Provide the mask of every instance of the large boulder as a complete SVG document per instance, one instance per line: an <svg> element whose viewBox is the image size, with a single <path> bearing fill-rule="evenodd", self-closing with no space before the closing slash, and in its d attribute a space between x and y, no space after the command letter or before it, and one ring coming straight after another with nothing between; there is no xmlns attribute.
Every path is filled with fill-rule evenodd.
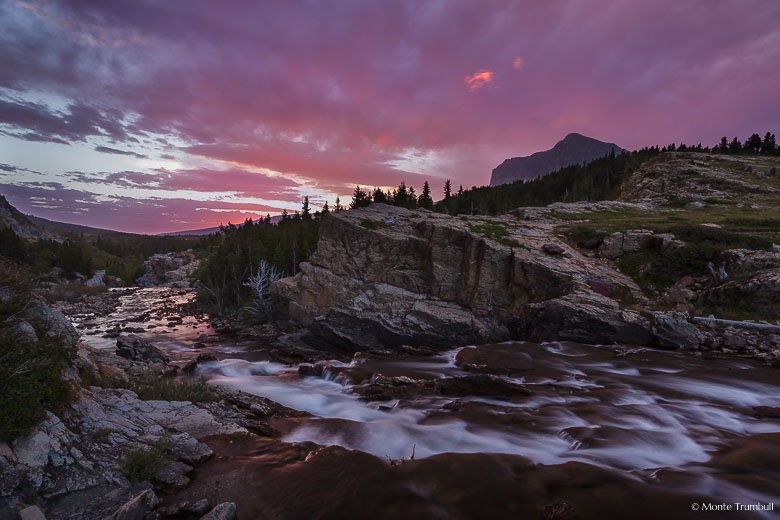
<svg viewBox="0 0 780 520"><path fill-rule="evenodd" d="M681 349L691 349L696 348L704 342L705 338L696 326L689 322L685 314L678 312L655 312L652 318L652 331L656 344L662 348Z"/></svg>
<svg viewBox="0 0 780 520"><path fill-rule="evenodd" d="M116 354L129 360L144 362L159 361L166 363L170 360L160 350L152 345L149 341L135 335L120 336L117 340Z"/></svg>
<svg viewBox="0 0 780 520"><path fill-rule="evenodd" d="M599 280L599 292L626 295L638 300L644 299L641 292L632 280L596 259L587 258L557 239L553 222L521 220L513 217L454 217L421 210L415 211L375 203L369 207L323 216L317 250L294 277L282 279L272 286L272 292L290 299L290 318L312 331L305 339L310 343L324 343L350 350L397 348L404 345L450 348L457 345L505 340L511 337L509 329L520 330L517 322L530 314L528 309L573 293L595 294L592 281ZM552 255L545 252L545 245L554 244L561 254Z"/></svg>
<svg viewBox="0 0 780 520"><path fill-rule="evenodd" d="M33 300L26 308L21 317L26 321L32 324L40 331L45 331L45 334L51 337L60 337L70 344L75 345L78 341L80 336L70 321L59 311L50 307L46 303L41 300Z"/></svg>
<svg viewBox="0 0 780 520"><path fill-rule="evenodd" d="M634 311L622 310L616 301L597 293L581 291L530 306L524 319L520 320L521 326L515 335L533 341L556 340L566 340L597 344L627 343L632 344L649 344L651 339L648 320Z"/></svg>

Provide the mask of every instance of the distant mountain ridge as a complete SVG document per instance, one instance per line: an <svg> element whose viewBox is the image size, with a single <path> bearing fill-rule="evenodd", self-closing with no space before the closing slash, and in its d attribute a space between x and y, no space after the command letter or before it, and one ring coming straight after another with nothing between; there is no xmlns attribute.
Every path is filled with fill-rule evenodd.
<svg viewBox="0 0 780 520"><path fill-rule="evenodd" d="M490 186L495 186L515 182L521 180L531 180L568 166L580 164L597 159L614 150L617 155L625 150L614 143L608 143L576 133L570 133L562 140L555 144L552 149L535 153L529 156L509 158L492 170Z"/></svg>

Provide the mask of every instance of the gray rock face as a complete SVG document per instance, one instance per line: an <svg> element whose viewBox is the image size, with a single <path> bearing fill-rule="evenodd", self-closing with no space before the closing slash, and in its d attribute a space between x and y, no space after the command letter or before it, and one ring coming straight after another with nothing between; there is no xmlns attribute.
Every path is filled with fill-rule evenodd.
<svg viewBox="0 0 780 520"><path fill-rule="evenodd" d="M622 149L614 143L607 143L575 133L571 133L549 150L535 153L526 157L518 157L507 159L492 171L490 185L494 186L514 182L520 180L530 180L547 174L564 167L589 162L613 151L617 154L621 153Z"/></svg>
<svg viewBox="0 0 780 520"><path fill-rule="evenodd" d="M32 304L27 307L23 314L23 318L28 322L35 323L40 330L45 330L47 335L54 337L62 336L70 345L75 345L79 339L79 334L68 319L59 311L50 307L41 300L35 300Z"/></svg>
<svg viewBox="0 0 780 520"><path fill-rule="evenodd" d="M152 489L146 489L122 506L113 514L109 518L109 520L144 520L147 514L155 509L159 503L159 499Z"/></svg>
<svg viewBox="0 0 780 520"><path fill-rule="evenodd" d="M235 520L236 516L236 504L231 502L226 502L218 505L211 511L199 519L202 520Z"/></svg>
<svg viewBox="0 0 780 520"><path fill-rule="evenodd" d="M92 287L98 287L106 285L104 281L106 274L106 270L96 270L92 277L85 282L85 285Z"/></svg>
<svg viewBox="0 0 780 520"><path fill-rule="evenodd" d="M682 349L692 349L697 347L703 343L705 338L696 326L688 322L686 315L678 312L657 312L653 314L652 323L652 332L658 345L663 348Z"/></svg>
<svg viewBox="0 0 780 520"><path fill-rule="evenodd" d="M395 348L405 345L447 348L457 345L502 341L510 338L510 331L522 331L532 305L557 299L574 292L595 295L590 280L597 279L600 285L608 284L612 292L629 294L639 300L644 297L633 281L596 259L586 258L563 242L552 242L554 224L548 221L519 220L511 216L488 218L451 217L422 210L414 211L375 203L367 208L327 215L322 222L317 251L295 277L279 280L271 290L289 299L291 317L312 331L305 340L353 350ZM635 316L621 313L615 301L603 296L592 301L592 305L605 305L602 315L610 315L610 322L629 318L632 331L641 321ZM499 242L489 237L492 229L499 229L504 235ZM544 247L553 244L562 254L545 254ZM371 222L395 222L382 226L370 226ZM583 333L578 339L588 341L593 335Z"/></svg>

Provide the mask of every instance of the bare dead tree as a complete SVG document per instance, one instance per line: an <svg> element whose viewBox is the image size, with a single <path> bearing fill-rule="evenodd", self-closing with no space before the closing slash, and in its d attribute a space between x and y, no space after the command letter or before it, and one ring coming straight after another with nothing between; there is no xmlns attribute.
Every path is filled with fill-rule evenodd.
<svg viewBox="0 0 780 520"><path fill-rule="evenodd" d="M275 298L269 291L270 287L273 283L281 278L281 274L276 267L264 260L261 260L256 273L249 278L243 285L251 288L255 294L255 298L252 304L245 307L245 311L256 318L265 318L274 328L278 332L282 332L273 315L273 305Z"/></svg>

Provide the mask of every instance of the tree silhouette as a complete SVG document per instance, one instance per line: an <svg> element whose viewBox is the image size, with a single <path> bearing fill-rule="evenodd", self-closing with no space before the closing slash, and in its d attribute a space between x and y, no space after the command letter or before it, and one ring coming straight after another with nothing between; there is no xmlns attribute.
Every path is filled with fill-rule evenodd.
<svg viewBox="0 0 780 520"><path fill-rule="evenodd" d="M429 184L426 179L424 183L422 193L418 199L418 203L419 207L430 210L434 209L433 208L433 198L432 200Z"/></svg>

